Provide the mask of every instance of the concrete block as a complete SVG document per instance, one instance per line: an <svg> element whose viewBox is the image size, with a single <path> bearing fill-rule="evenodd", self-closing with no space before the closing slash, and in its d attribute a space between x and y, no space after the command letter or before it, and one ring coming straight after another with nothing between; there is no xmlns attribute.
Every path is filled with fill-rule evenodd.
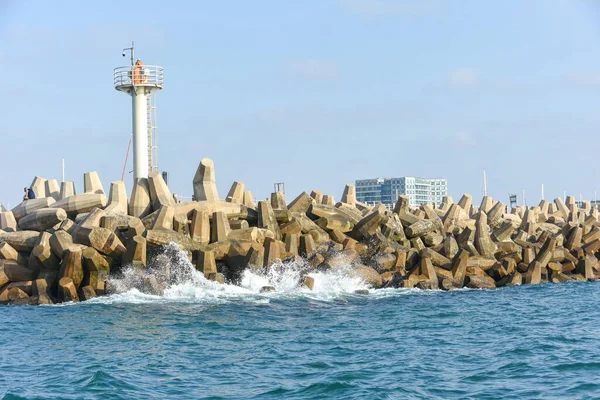
<svg viewBox="0 0 600 400"><path fill-rule="evenodd" d="M79 302L79 296L78 298L77 288L74 283L72 279L68 277L64 277L59 280L58 286L59 284L59 299L65 302Z"/></svg>
<svg viewBox="0 0 600 400"><path fill-rule="evenodd" d="M199 250L198 252L196 268L198 271L203 272L206 279L209 279L212 274L217 274L217 269L215 257L214 252L210 250Z"/></svg>
<svg viewBox="0 0 600 400"><path fill-rule="evenodd" d="M194 210L192 217L192 219L190 231L190 235L193 240L199 243L206 244L210 243L210 223L209 216L208 212L204 211Z"/></svg>
<svg viewBox="0 0 600 400"><path fill-rule="evenodd" d="M258 221L258 212L243 205L235 203L230 203L223 200L211 201L213 202L205 201L197 201L180 203L175 206L175 214L183 214L187 215L188 219L191 219L194 210L205 211L210 215L217 211L221 211L228 215L228 219L243 219L251 221Z"/></svg>
<svg viewBox="0 0 600 400"><path fill-rule="evenodd" d="M490 277L486 275L468 275L465 281L466 283L466 287L474 289L492 289L496 287L494 280Z"/></svg>
<svg viewBox="0 0 600 400"><path fill-rule="evenodd" d="M173 230L177 232L181 233L185 235L189 235L189 228L187 216L182 214L179 214L174 216L173 221Z"/></svg>
<svg viewBox="0 0 600 400"><path fill-rule="evenodd" d="M316 252L316 248L314 240L311 235L305 234L300 236L299 249L300 256L305 258L309 258L313 256Z"/></svg>
<svg viewBox="0 0 600 400"><path fill-rule="evenodd" d="M378 209L378 211L366 216L357 223L354 228L350 236L356 239L368 239L374 236L382 223L385 221L385 216Z"/></svg>
<svg viewBox="0 0 600 400"><path fill-rule="evenodd" d="M271 206L274 210L288 210L288 209L284 194L281 192L276 192L271 194L270 200Z"/></svg>
<svg viewBox="0 0 600 400"><path fill-rule="evenodd" d="M347 218L342 215L337 214L335 215L330 215L322 217L314 222L321 228L328 231L337 230L343 233L349 232L353 230L354 226Z"/></svg>
<svg viewBox="0 0 600 400"><path fill-rule="evenodd" d="M49 207L55 203L54 199L50 197L46 197L44 198L38 198L30 200L26 200L19 204L19 205L12 209L13 216L17 222L28 214L36 210Z"/></svg>
<svg viewBox="0 0 600 400"><path fill-rule="evenodd" d="M157 246L165 246L173 242L184 250L195 251L206 247L205 245L193 240L189 237L180 233L169 230L148 230L146 233L147 244Z"/></svg>
<svg viewBox="0 0 600 400"><path fill-rule="evenodd" d="M0 263L0 282L15 282L30 281L37 278L37 273L27 267L23 266L12 260L2 260Z"/></svg>
<svg viewBox="0 0 600 400"><path fill-rule="evenodd" d="M105 294L105 282L108 280L110 271L110 266L105 257L101 255L98 251L90 247L89 247L82 251L82 260L84 272L84 278L80 286L91 286L97 294Z"/></svg>
<svg viewBox="0 0 600 400"><path fill-rule="evenodd" d="M409 213L409 204L410 204L408 196L404 195L400 195L397 200L393 211L395 214Z"/></svg>
<svg viewBox="0 0 600 400"><path fill-rule="evenodd" d="M340 212L347 218L355 225L365 216L357 208L348 204L339 202L334 205L338 212ZM330 206L325 206L328 207Z"/></svg>
<svg viewBox="0 0 600 400"><path fill-rule="evenodd" d="M426 204L421 206L422 210L425 212L426 216L427 219L432 221L435 225L435 229L440 233L443 235L445 234L443 227L443 222L439 215L436 213L434 208L429 204Z"/></svg>
<svg viewBox="0 0 600 400"><path fill-rule="evenodd" d="M33 231L18 231L14 232L0 232L0 243L4 242L10 245L18 251L29 252L34 248L38 241L39 236L41 232Z"/></svg>
<svg viewBox="0 0 600 400"><path fill-rule="evenodd" d="M524 280L526 284L539 284L541 283L542 267L541 263L534 261L529 267L526 273L525 272Z"/></svg>
<svg viewBox="0 0 600 400"><path fill-rule="evenodd" d="M248 251L245 258L244 263L247 267L254 271L262 271L263 267L264 259L264 248L261 244L261 246L252 246Z"/></svg>
<svg viewBox="0 0 600 400"><path fill-rule="evenodd" d="M214 201L219 200L215 177L214 164L212 160L208 158L205 158L201 160L193 180L193 188L196 201Z"/></svg>
<svg viewBox="0 0 600 400"><path fill-rule="evenodd" d="M299 234L285 234L283 239L285 244L285 249L286 255L287 257L292 256L298 256L299 242Z"/></svg>
<svg viewBox="0 0 600 400"><path fill-rule="evenodd" d="M272 208L268 201L260 201L258 205L258 228L261 228L271 230L275 235L275 239L278 240L281 238L279 227Z"/></svg>
<svg viewBox="0 0 600 400"><path fill-rule="evenodd" d="M73 244L72 236L65 231L60 230L53 233L49 240L51 250L56 257L62 259L65 251L70 248Z"/></svg>
<svg viewBox="0 0 600 400"><path fill-rule="evenodd" d="M581 227L577 226L573 228L572 228L569 233L567 237L567 242L566 240L565 247L570 250L574 251L582 246L583 229Z"/></svg>
<svg viewBox="0 0 600 400"><path fill-rule="evenodd" d="M60 194L59 195L59 200L63 200L64 199L75 195L76 194L74 182L71 181L61 182Z"/></svg>
<svg viewBox="0 0 600 400"><path fill-rule="evenodd" d="M106 212L103 210L98 208L94 208L89 212L79 221L78 226L75 230L76 233L77 228L87 228L100 227L101 225L102 219L106 216Z"/></svg>
<svg viewBox="0 0 600 400"><path fill-rule="evenodd" d="M461 213L462 209L459 205L455 204L451 204L444 218L443 217L444 231L451 234L455 227L459 226L460 221L465 217Z"/></svg>
<svg viewBox="0 0 600 400"><path fill-rule="evenodd" d="M342 197L341 202L352 205L356 205L356 188L354 184L347 184L344 189Z"/></svg>
<svg viewBox="0 0 600 400"><path fill-rule="evenodd" d="M460 199L458 204L464 211L468 213L471 207L472 203L472 195L465 193Z"/></svg>
<svg viewBox="0 0 600 400"><path fill-rule="evenodd" d="M407 227L405 231L408 238L420 237L435 230L437 225L433 222L435 221L427 220L423 219L416 222Z"/></svg>
<svg viewBox="0 0 600 400"><path fill-rule="evenodd" d="M111 183L107 205L105 211L110 213L126 215L128 214L128 201L126 189L124 181L115 181Z"/></svg>
<svg viewBox="0 0 600 400"><path fill-rule="evenodd" d="M148 183L149 187L150 199L152 206L153 210L158 210L164 206L175 206L175 201L172 194L164 180L161 173L157 171L154 171L148 174Z"/></svg>
<svg viewBox="0 0 600 400"><path fill-rule="evenodd" d="M211 243L219 242L226 240L231 231L227 217L226 213L220 212L216 212L212 214L211 229Z"/></svg>
<svg viewBox="0 0 600 400"><path fill-rule="evenodd" d="M487 214L488 214L494 205L493 197L489 196L484 196L482 199L479 209Z"/></svg>
<svg viewBox="0 0 600 400"><path fill-rule="evenodd" d="M490 232L489 227L487 223L487 216L485 212L481 211L478 215L476 222L475 241L475 246L480 255L486 257L493 257L497 249L496 244L492 240L490 236Z"/></svg>
<svg viewBox="0 0 600 400"><path fill-rule="evenodd" d="M160 229L173 230L173 221L175 214L175 210L173 206L164 205L159 209L155 212L157 213L153 223L151 229Z"/></svg>
<svg viewBox="0 0 600 400"><path fill-rule="evenodd" d="M12 211L3 211L5 212L0 212L0 230L2 230L6 232L11 232L16 231L17 227L17 223L13 213Z"/></svg>
<svg viewBox="0 0 600 400"><path fill-rule="evenodd" d="M50 240L52 236L49 233L45 232L40 235L38 240L38 244L34 247L29 258L29 262L28 267L33 270L39 273L43 270L48 271L57 271L59 268L60 260L57 256L53 254L51 247Z"/></svg>
<svg viewBox="0 0 600 400"><path fill-rule="evenodd" d="M568 208L561 198L557 198L553 201L557 211L560 212L561 217L566 221L568 220L570 212Z"/></svg>
<svg viewBox="0 0 600 400"><path fill-rule="evenodd" d="M30 186L31 190L32 188L35 194L36 198L35 199L48 197L47 193L46 192L46 179L38 176L35 176Z"/></svg>
<svg viewBox="0 0 600 400"><path fill-rule="evenodd" d="M78 294L80 301L86 301L91 299L95 297L97 297L97 293L91 285L85 285L87 286L82 285L78 291Z"/></svg>
<svg viewBox="0 0 600 400"><path fill-rule="evenodd" d="M84 173L84 193L93 193L105 195L103 187L98 174L95 170L91 172Z"/></svg>
<svg viewBox="0 0 600 400"><path fill-rule="evenodd" d="M127 244L126 251L122 258L122 265L132 265L138 268L142 269L146 267L147 263L146 255L147 245L146 239L142 236L138 235L133 237Z"/></svg>
<svg viewBox="0 0 600 400"><path fill-rule="evenodd" d="M264 266L269 270L273 264L281 261L281 248L277 240L270 239L266 239L264 243Z"/></svg>
<svg viewBox="0 0 600 400"><path fill-rule="evenodd" d="M245 192L244 190L243 201L243 205L247 207L252 209L256 209L256 204L253 199L252 192L248 190L246 190Z"/></svg>
<svg viewBox="0 0 600 400"><path fill-rule="evenodd" d="M103 254L107 255L114 258L119 258L122 256L126 249L125 247L115 234L111 231L107 229L99 227L95 227L91 228L81 228L75 233L74 242L80 244L92 247Z"/></svg>
<svg viewBox="0 0 600 400"><path fill-rule="evenodd" d="M231 230L249 229L249 225L247 221L245 220L230 220L229 223Z"/></svg>
<svg viewBox="0 0 600 400"><path fill-rule="evenodd" d="M329 235L313 221L309 218L304 215L297 215L296 219L299 223L301 227L301 233L309 233L318 244L323 244L329 241Z"/></svg>
<svg viewBox="0 0 600 400"><path fill-rule="evenodd" d="M4 243L0 243L0 259L18 261L19 258L19 254L10 244L2 242Z"/></svg>
<svg viewBox="0 0 600 400"><path fill-rule="evenodd" d="M19 228L23 230L42 231L49 229L67 219L67 215L66 211L60 208L45 208L43 209L35 210L19 220Z"/></svg>
<svg viewBox="0 0 600 400"><path fill-rule="evenodd" d="M68 216L72 217L80 214L89 212L94 208L105 208L107 201L105 194L85 193L82 194L74 195L58 201L51 206L54 208L61 208L65 210Z"/></svg>
<svg viewBox="0 0 600 400"><path fill-rule="evenodd" d="M226 201L241 204L245 204L244 201L245 187L244 183L234 181L230 189L226 198Z"/></svg>
<svg viewBox="0 0 600 400"><path fill-rule="evenodd" d="M315 189L311 191L310 198L311 196L314 200L314 203L317 204L322 204L323 202L323 193L320 191Z"/></svg>
<svg viewBox="0 0 600 400"><path fill-rule="evenodd" d="M46 196L48 197L52 197L57 202L60 198L60 187L57 180L55 179L50 179L52 180L48 180L45 182L45 186Z"/></svg>
<svg viewBox="0 0 600 400"><path fill-rule="evenodd" d="M60 265L59 273L59 277L62 278L66 277L72 279L74 285L77 290L83 281L84 275L83 267L82 262L82 256L83 250L73 247L64 252L64 257ZM60 286L60 280L59 283Z"/></svg>
<svg viewBox="0 0 600 400"><path fill-rule="evenodd" d="M147 178L139 178L135 181L130 198L129 209L129 215L140 218L144 218L152 212L152 209L150 197L150 192L148 180Z"/></svg>
<svg viewBox="0 0 600 400"><path fill-rule="evenodd" d="M322 204L324 205L328 205L332 206L336 204L334 197L335 196L329 195L324 195L323 198Z"/></svg>
<svg viewBox="0 0 600 400"><path fill-rule="evenodd" d="M306 213L311 205L316 201L305 192L303 192L293 200L287 207L290 212L295 213Z"/></svg>

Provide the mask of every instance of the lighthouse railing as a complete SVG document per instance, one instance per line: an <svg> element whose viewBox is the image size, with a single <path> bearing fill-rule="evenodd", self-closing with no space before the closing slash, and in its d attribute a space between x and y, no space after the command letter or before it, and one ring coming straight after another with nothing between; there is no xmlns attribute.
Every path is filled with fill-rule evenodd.
<svg viewBox="0 0 600 400"><path fill-rule="evenodd" d="M145 86L162 87L164 82L164 72L163 67L152 65L142 65L141 68L136 66L128 66L118 67L114 69L114 85L117 89L124 86Z"/></svg>

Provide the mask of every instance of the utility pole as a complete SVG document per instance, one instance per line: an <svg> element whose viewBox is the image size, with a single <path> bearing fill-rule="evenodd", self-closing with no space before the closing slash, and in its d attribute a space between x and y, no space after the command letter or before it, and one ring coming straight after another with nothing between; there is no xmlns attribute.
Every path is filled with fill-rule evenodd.
<svg viewBox="0 0 600 400"><path fill-rule="evenodd" d="M486 171L484 168L483 173L483 180L484 196L487 196L487 184L486 175Z"/></svg>

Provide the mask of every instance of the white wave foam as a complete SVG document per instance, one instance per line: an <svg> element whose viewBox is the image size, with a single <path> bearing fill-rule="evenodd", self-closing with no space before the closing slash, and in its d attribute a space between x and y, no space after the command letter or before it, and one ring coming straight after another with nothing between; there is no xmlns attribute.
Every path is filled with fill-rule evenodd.
<svg viewBox="0 0 600 400"><path fill-rule="evenodd" d="M91 303L109 304L120 303L131 303L135 304L172 302L209 304L221 304L233 302L260 303L267 303L271 300L281 298L304 298L321 301L331 301L337 298L347 296L355 296L355 291L369 289L369 285L359 277L351 276L349 265L324 272L311 272L306 275L314 279L313 291L302 286L303 272L307 269L304 261L289 263L276 263L265 274L248 269L242 272L239 286L230 284L222 284L206 279L202 273L196 270L187 257L174 243L166 247L164 255L157 257L157 263L150 265L146 272L130 267L123 270L119 278L111 278L110 283L116 293L109 296L92 299ZM164 286L164 291L159 294L148 294L146 283L150 276L155 277L160 285ZM274 287L276 291L263 293L259 291L266 286ZM370 293L386 293L386 292L370 290Z"/></svg>

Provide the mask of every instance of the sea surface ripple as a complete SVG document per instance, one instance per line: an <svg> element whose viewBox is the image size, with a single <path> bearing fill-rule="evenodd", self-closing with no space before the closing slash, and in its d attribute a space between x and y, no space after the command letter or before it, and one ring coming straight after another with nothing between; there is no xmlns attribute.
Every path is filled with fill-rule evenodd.
<svg viewBox="0 0 600 400"><path fill-rule="evenodd" d="M278 288L278 292L261 294L251 285L245 289L198 282L180 285L159 297L132 291L79 304L34 307L14 306L1 307L0 395L4 399L87 399L100 398L123 399L169 398L188 399L289 399L510 398L600 398L600 283L547 284L490 290L428 291L400 289L372 291L367 295L352 294L361 285L354 281L340 286L333 277L320 276L322 285L314 291Z"/></svg>

